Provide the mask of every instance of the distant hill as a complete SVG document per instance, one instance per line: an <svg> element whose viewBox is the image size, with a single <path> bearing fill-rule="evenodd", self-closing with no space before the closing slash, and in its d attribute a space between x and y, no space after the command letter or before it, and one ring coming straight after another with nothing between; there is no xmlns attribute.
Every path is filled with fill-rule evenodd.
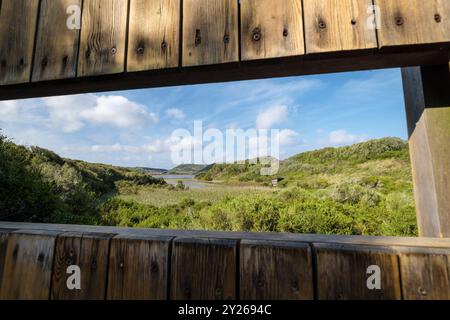
<svg viewBox="0 0 450 320"><path fill-rule="evenodd" d="M308 152L301 153L280 162L280 169L276 176L261 176L262 163L255 164L248 161L244 164L216 164L196 176L198 179L211 181L213 180L229 182L251 182L269 185L272 179L278 178L282 181L282 185L294 185L303 187L309 185L333 185L335 181L345 179L350 180L367 179L390 181L384 185L400 184L409 185L411 180L411 172L407 142L397 138L382 138L384 139L373 140L349 146L336 148L329 148Z"/></svg>
<svg viewBox="0 0 450 320"><path fill-rule="evenodd" d="M167 174L174 175L195 175L199 174L204 171L209 169L212 165L206 165L188 164L184 164L176 167L168 171Z"/></svg>
<svg viewBox="0 0 450 320"><path fill-rule="evenodd" d="M141 167L135 167L137 168L132 168L132 169L140 171L148 174L155 175L160 175L165 174L169 171L166 169L153 168Z"/></svg>

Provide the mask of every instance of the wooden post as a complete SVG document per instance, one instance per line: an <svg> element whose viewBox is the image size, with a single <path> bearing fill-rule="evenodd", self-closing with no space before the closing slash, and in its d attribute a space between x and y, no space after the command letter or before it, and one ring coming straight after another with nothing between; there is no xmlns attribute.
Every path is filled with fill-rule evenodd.
<svg viewBox="0 0 450 320"><path fill-rule="evenodd" d="M433 237L450 237L450 64L437 66L406 68L402 70L406 109L408 125L410 152L413 171L418 222L420 236Z"/></svg>

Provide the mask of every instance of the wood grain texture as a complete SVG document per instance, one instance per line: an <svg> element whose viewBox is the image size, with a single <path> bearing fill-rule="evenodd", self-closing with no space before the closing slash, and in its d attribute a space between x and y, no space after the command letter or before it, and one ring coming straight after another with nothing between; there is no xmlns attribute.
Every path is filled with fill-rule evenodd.
<svg viewBox="0 0 450 320"><path fill-rule="evenodd" d="M392 46L412 45L421 44L450 42L450 1L446 0L375 0L375 4L379 7L380 11L381 23L378 33L379 44L380 48Z"/></svg>
<svg viewBox="0 0 450 320"><path fill-rule="evenodd" d="M125 55L128 5L128 0L84 0L83 8L82 21L81 38L78 68L78 76L82 77L103 74L110 74L123 72L125 68Z"/></svg>
<svg viewBox="0 0 450 320"><path fill-rule="evenodd" d="M130 5L128 58L127 59L127 71L137 71L178 67L179 63L179 44L180 22L180 0L131 0Z"/></svg>
<svg viewBox="0 0 450 320"><path fill-rule="evenodd" d="M1 229L0 230L0 292L2 287L2 282L4 266L6 256L7 244L8 234L13 230Z"/></svg>
<svg viewBox="0 0 450 320"><path fill-rule="evenodd" d="M300 0L241 0L241 44L242 60L250 60L291 56L296 55L301 55L305 53L303 31L302 4Z"/></svg>
<svg viewBox="0 0 450 320"><path fill-rule="evenodd" d="M316 254L317 272L316 279L317 291L316 293L319 300L354 300L401 299L401 288L397 256L393 250L381 247L335 245L331 244L314 244L314 249ZM369 290L367 286L367 280L370 275L367 274L367 268L372 265L376 265L380 267L381 271L381 290Z"/></svg>
<svg viewBox="0 0 450 320"><path fill-rule="evenodd" d="M82 0L41 0L40 17L38 27L32 81L40 81L69 78L76 76L77 57L78 56L80 32L79 29L68 29L67 22L70 16L66 13L72 6L76 6L81 9Z"/></svg>
<svg viewBox="0 0 450 320"><path fill-rule="evenodd" d="M113 239L111 245L108 279L108 292L107 296L108 300L131 300L135 299L144 300L164 300L168 298L168 279L170 255L169 256L171 237L118 236Z"/></svg>
<svg viewBox="0 0 450 320"><path fill-rule="evenodd" d="M237 241L231 240L201 239L181 239L174 239L172 250L171 269L171 288L170 292L172 300L231 300L236 298L236 290L237 264L236 253Z"/></svg>
<svg viewBox="0 0 450 320"><path fill-rule="evenodd" d="M39 3L39 0L2 0L0 10L0 85L23 83L30 81L32 63Z"/></svg>
<svg viewBox="0 0 450 320"><path fill-rule="evenodd" d="M306 54L371 49L375 49L377 46L376 33L375 28L368 28L368 22L371 16L368 10L372 5L372 0L303 0L304 8L305 37L306 49Z"/></svg>
<svg viewBox="0 0 450 320"><path fill-rule="evenodd" d="M251 241L241 241L240 248L240 299L247 300L272 300L276 299L285 300L310 300L314 299L311 250L309 245L304 243L285 242Z"/></svg>
<svg viewBox="0 0 450 320"><path fill-rule="evenodd" d="M402 284L402 290L404 299L409 300L450 300L450 249L433 249L435 250L413 249L405 250L402 248L399 255L400 259L400 265Z"/></svg>
<svg viewBox="0 0 450 320"><path fill-rule="evenodd" d="M238 0L183 0L183 66L188 66L207 65L231 62L236 62L239 60L238 11Z"/></svg>
<svg viewBox="0 0 450 320"><path fill-rule="evenodd" d="M450 200L448 196L450 188L450 143L450 90L450 69L448 65L430 67L402 69L402 75L409 134L410 157L412 165L415 196L419 230L420 236L435 237L450 237Z"/></svg>
<svg viewBox="0 0 450 320"><path fill-rule="evenodd" d="M106 290L109 252L109 244L112 234L90 234L66 233L58 237L56 247L52 283L51 300L101 300L105 299ZM66 272L68 267L75 264L81 268L81 290L69 290L67 287L67 279L69 276Z"/></svg>
<svg viewBox="0 0 450 320"><path fill-rule="evenodd" d="M4 267L2 285L0 289L0 299L25 300L47 300L50 295L50 290L55 241L58 232L46 231L18 231L9 234Z"/></svg>

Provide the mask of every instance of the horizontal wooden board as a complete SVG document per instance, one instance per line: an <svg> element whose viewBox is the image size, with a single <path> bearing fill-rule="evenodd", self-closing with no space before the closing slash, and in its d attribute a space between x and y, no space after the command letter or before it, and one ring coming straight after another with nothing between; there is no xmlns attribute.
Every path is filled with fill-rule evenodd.
<svg viewBox="0 0 450 320"><path fill-rule="evenodd" d="M450 1L446 0L374 0L379 9L380 15L380 24L378 34L379 44L380 48L393 46L416 45L420 45L434 43L450 43Z"/></svg>
<svg viewBox="0 0 450 320"><path fill-rule="evenodd" d="M392 249L375 246L355 246L324 244L314 244L317 267L316 282L318 299L323 300L362 300L385 299L394 300L401 299L401 287L398 262L396 253ZM367 285L367 281L371 274L367 274L369 266L378 266L381 272L380 277L381 289L369 289Z"/></svg>
<svg viewBox="0 0 450 320"><path fill-rule="evenodd" d="M130 4L128 57L127 64L127 71L138 71L177 67L179 64L179 45L180 23L180 0L131 0Z"/></svg>
<svg viewBox="0 0 450 320"><path fill-rule="evenodd" d="M183 29L182 33L183 39L183 66L188 66L207 65L232 62L236 62L239 60L238 9L238 0L183 0Z"/></svg>
<svg viewBox="0 0 450 320"><path fill-rule="evenodd" d="M258 59L283 57L304 54L303 20L302 15L302 4L300 0L241 0L241 28L242 60L253 60Z"/></svg>
<svg viewBox="0 0 450 320"><path fill-rule="evenodd" d="M78 70L78 76L82 77L103 74L108 74L119 73L125 71L125 57L128 4L128 0L84 0L83 5L81 36Z"/></svg>
<svg viewBox="0 0 450 320"><path fill-rule="evenodd" d="M108 291L107 298L110 300L164 300L168 298L168 295L170 248L171 237L130 237L118 236L112 240L110 257L108 279Z"/></svg>
<svg viewBox="0 0 450 320"><path fill-rule="evenodd" d="M171 285L170 294L172 300L231 300L236 298L237 258L237 241L231 240L203 239L181 239L174 239L172 250L171 269Z"/></svg>
<svg viewBox="0 0 450 320"><path fill-rule="evenodd" d="M310 245L303 243L288 242L254 241L245 240L240 242L240 267L239 271L240 277L240 299L247 300L272 300L276 299L287 300L311 300L314 298L313 281L313 269Z"/></svg>
<svg viewBox="0 0 450 320"><path fill-rule="evenodd" d="M55 241L58 232L46 231L18 231L9 234L3 273L2 285L0 289L0 299L17 300L45 300L49 299Z"/></svg>
<svg viewBox="0 0 450 320"><path fill-rule="evenodd" d="M371 28L368 27L368 20L373 22L374 18L373 13L367 11L372 7L372 0L303 0L304 10L305 36L306 54L374 49L377 48L375 25Z"/></svg>
<svg viewBox="0 0 450 320"><path fill-rule="evenodd" d="M82 0L41 0L40 17L38 24L32 81L40 81L60 79L75 77L76 73L77 60L79 47L79 38L80 32L76 25L79 20L81 23L81 16L77 17L77 13L81 15Z"/></svg>
<svg viewBox="0 0 450 320"><path fill-rule="evenodd" d="M39 0L1 0L0 7L0 85L23 83L30 81L36 30L36 23L38 15L39 4Z"/></svg>

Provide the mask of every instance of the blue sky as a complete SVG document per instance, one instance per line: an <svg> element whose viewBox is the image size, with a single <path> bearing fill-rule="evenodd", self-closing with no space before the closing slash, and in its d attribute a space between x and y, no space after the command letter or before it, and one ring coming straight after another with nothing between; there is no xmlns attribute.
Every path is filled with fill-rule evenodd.
<svg viewBox="0 0 450 320"><path fill-rule="evenodd" d="M0 102L0 127L3 133L17 143L29 146L36 145L50 149L65 157L124 166L138 166L170 168L175 165L171 162L169 142L172 132L179 128L192 130L194 121L203 121L204 128L214 128L224 131L228 128L271 128L281 130L281 159L300 152L330 146L342 146L374 138L393 136L405 139L407 135L400 69L360 72L214 84L114 92L60 97Z"/></svg>

